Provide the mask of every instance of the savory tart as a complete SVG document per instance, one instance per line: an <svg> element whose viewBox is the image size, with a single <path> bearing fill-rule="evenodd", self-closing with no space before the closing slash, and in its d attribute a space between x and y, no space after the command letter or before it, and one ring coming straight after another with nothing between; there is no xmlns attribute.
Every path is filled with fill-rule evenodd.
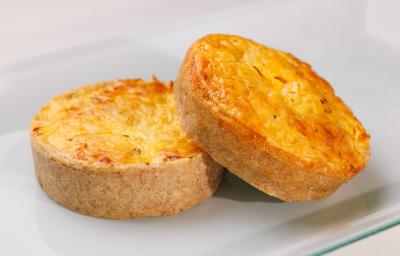
<svg viewBox="0 0 400 256"><path fill-rule="evenodd" d="M222 167L192 142L182 130L179 119L172 90L173 84L159 82L155 78L150 82L138 79L111 81L83 87L57 96L41 109L32 122L30 127L32 148L37 178L43 190L53 199L66 207L84 214L115 219L120 219L143 216L155 216L172 215L200 203L211 196L217 188L223 172Z"/></svg>
<svg viewBox="0 0 400 256"><path fill-rule="evenodd" d="M289 201L303 201L323 198L329 195L364 168L369 158L370 150L370 137L362 125L341 99L337 96L328 82L316 74L310 66L290 54L264 46L258 43L238 36L217 34L211 34L198 40L190 47L182 64L175 85L175 97L185 130L197 144L212 156L216 161L247 182L267 194Z"/></svg>

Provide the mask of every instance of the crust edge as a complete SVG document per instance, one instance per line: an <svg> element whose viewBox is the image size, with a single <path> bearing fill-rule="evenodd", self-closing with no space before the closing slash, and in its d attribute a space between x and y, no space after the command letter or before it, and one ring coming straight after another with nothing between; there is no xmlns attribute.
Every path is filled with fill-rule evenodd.
<svg viewBox="0 0 400 256"><path fill-rule="evenodd" d="M112 166L108 169L104 167L100 169L94 166L88 167L83 166L77 167L76 163L69 163L64 160L60 159L42 145L38 141L31 137L31 143L36 177L43 191L52 199L65 207L83 214L99 217L115 219L124 219L149 216L167 216L176 214L202 202L213 195L222 179L223 167L216 163L207 153L203 152L190 158L186 158L161 164L149 165L131 165L127 168L123 166Z"/></svg>

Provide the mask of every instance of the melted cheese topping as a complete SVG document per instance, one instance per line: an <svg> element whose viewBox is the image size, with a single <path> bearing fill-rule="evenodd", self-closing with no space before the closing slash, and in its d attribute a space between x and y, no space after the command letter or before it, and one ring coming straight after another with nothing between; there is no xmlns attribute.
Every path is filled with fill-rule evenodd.
<svg viewBox="0 0 400 256"><path fill-rule="evenodd" d="M287 53L269 48L257 43L237 36L221 35L209 35L196 42L191 48L195 70L195 75L200 82L198 85L203 98L213 111L219 115L226 116L233 122L247 128L261 136L271 145L303 161L314 168L334 170L339 175L351 175L361 169L369 158L369 136L361 124L353 115L340 98L336 96L327 81L317 75L310 66Z"/></svg>
<svg viewBox="0 0 400 256"><path fill-rule="evenodd" d="M142 80L123 80L114 82L99 83L94 86L87 86L58 96L41 109L31 124L32 135L37 137L42 141L70 158L86 161L98 161L106 164L119 163L150 163L168 161L185 157L189 157L202 151L197 146L193 144L183 131L181 127L172 91L172 83L168 84L159 83L156 79L152 82L146 82Z"/></svg>

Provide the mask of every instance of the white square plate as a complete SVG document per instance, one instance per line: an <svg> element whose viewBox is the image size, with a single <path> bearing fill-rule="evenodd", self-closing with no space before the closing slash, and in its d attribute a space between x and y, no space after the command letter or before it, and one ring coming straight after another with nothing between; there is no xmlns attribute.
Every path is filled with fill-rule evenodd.
<svg viewBox="0 0 400 256"><path fill-rule="evenodd" d="M400 42L384 23L376 22L376 9L364 1L299 0L259 3L195 19L185 24L175 24L129 36L124 35L16 63L0 70L0 200L2 208L0 212L0 252L13 252L17 255L140 255L293 255L322 253L399 222L400 218L400 159L399 155L400 131ZM327 199L308 203L286 203L267 196L227 173L221 187L213 198L190 210L172 217L134 219L126 221L115 221L83 216L65 209L52 201L41 191L35 180L27 128L30 121L39 108L57 94L86 83L132 77L150 78L153 73L163 80L174 80L181 60L190 43L199 37L210 32L218 32L239 34L293 53L308 62L333 85L337 93L348 103L372 136L372 150L370 162L365 170Z"/></svg>

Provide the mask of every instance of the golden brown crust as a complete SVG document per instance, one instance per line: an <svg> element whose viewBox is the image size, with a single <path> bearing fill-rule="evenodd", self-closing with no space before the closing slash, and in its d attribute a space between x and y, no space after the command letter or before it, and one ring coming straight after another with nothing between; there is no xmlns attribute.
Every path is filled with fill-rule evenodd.
<svg viewBox="0 0 400 256"><path fill-rule="evenodd" d="M205 152L193 152L188 156L176 157L176 151L165 161L159 161L155 157L153 162L137 162L119 162L115 160L121 159L118 154L124 154L124 151L116 149L113 153L112 161L101 160L97 161L76 158L67 151L61 151L43 138L34 125L31 128L31 142L37 180L45 192L54 200L68 208L84 214L100 217L119 219L147 216L161 216L172 215L200 203L210 197L218 187L223 173L223 168L218 164ZM185 144L185 153L187 148L197 148ZM179 143L176 147L177 153L180 149ZM143 118L152 118L151 115ZM105 148L105 153L110 149Z"/></svg>
<svg viewBox="0 0 400 256"><path fill-rule="evenodd" d="M98 169L82 166L78 168L66 164L55 155L48 151L33 139L32 144L32 150L37 180L44 191L55 201L70 209L86 215L116 219L123 219L147 216L162 216L173 215L200 203L213 195L220 182L223 170L209 155L203 152L192 157L164 163L159 163L146 165L138 164L127 167L113 167Z"/></svg>
<svg viewBox="0 0 400 256"><path fill-rule="evenodd" d="M197 144L212 156L215 160L246 181L266 193L288 201L304 201L326 197L365 166L369 156L369 137L362 126L340 99L334 95L333 89L308 66L290 55L267 48L267 54L263 57L265 47L248 40L236 36L218 35L209 35L194 43L188 52L182 65L175 84L175 96L185 130ZM312 108L299 104L295 106L291 103L283 103L285 96L264 97L264 93L280 93L295 83L299 85L298 93L303 99L312 95L319 101L312 104ZM255 53L256 58L264 58L269 66L250 72L254 67L250 56L245 62L243 57ZM292 74L290 85L285 86L288 82L286 77L278 77L283 81L271 82L268 77L272 73ZM282 116L280 124L273 123L276 118L272 110L279 112ZM278 58L268 62L269 54L283 56L283 60ZM331 112L323 114L325 104L336 112ZM320 129L320 135L308 134L313 129ZM225 59L236 55L236 51L240 53L231 62ZM263 60L258 59L254 62L262 66ZM338 120L339 126L334 122L337 117L343 118ZM306 109L303 113L294 113L299 110ZM286 143L294 138L295 143ZM281 61L285 69L282 73ZM357 145L353 149L352 140ZM253 88L260 85L267 87ZM329 105L324 97L329 99ZM270 70L276 66L276 70Z"/></svg>

